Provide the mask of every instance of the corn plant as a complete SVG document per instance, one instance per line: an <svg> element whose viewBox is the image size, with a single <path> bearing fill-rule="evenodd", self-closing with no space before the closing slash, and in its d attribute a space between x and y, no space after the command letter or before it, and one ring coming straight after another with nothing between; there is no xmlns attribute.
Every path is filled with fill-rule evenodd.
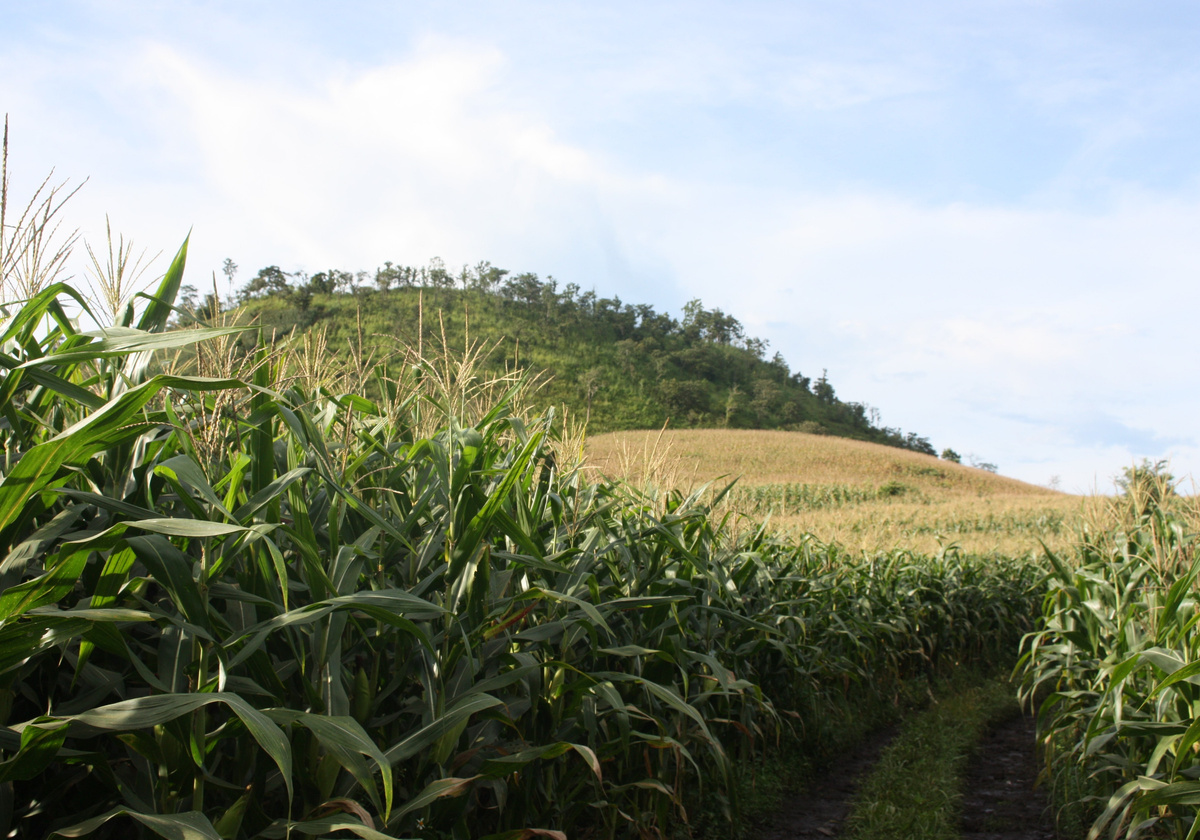
<svg viewBox="0 0 1200 840"><path fill-rule="evenodd" d="M1197 676L1200 672L1200 636L1197 632L1196 580L1200 572L1186 502L1171 503L1167 495L1131 494L1119 502L1123 508L1111 526L1086 532L1074 560L1050 555L1052 566L1040 630L1027 639L1024 666L1026 695L1042 699L1039 723L1052 777L1060 789L1083 790L1094 820L1089 837L1197 836L1200 778Z"/></svg>

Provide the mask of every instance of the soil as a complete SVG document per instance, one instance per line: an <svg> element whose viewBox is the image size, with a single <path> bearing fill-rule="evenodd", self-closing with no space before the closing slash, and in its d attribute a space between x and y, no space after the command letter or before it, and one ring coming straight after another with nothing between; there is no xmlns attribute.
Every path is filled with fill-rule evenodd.
<svg viewBox="0 0 1200 840"><path fill-rule="evenodd" d="M965 775L961 828L963 840L1053 840L1057 837L1045 791L1034 786L1038 773L1035 724L1031 716L1017 716L995 726L982 738L970 760Z"/></svg>
<svg viewBox="0 0 1200 840"><path fill-rule="evenodd" d="M1031 717L1018 716L993 726L984 736L969 759L964 780L963 815L960 826L964 840L1055 840L1056 835L1044 791L1034 786L1038 774L1034 723ZM870 737L860 749L841 759L813 786L785 801L784 806L753 835L764 840L790 840L837 837L850 811L850 803L860 780L868 774L882 751L895 734L895 730L884 730Z"/></svg>
<svg viewBox="0 0 1200 840"><path fill-rule="evenodd" d="M857 750L840 759L818 780L809 788L786 799L782 808L753 835L762 840L792 840L796 838L825 838L838 836L843 823L849 814L851 801L861 779L867 775L878 759L882 751L897 733L893 727L874 732Z"/></svg>

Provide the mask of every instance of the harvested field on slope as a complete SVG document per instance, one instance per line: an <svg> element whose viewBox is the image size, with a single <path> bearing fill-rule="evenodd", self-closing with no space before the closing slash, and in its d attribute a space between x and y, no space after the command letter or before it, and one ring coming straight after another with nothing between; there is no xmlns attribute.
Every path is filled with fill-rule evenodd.
<svg viewBox="0 0 1200 840"><path fill-rule="evenodd" d="M1021 554L1041 550L1041 541L1056 550L1069 546L1086 498L1065 494L978 469L905 450L841 438L780 431L702 429L616 432L588 438L588 463L599 472L641 486L694 490L710 483L717 487L738 479L725 504L748 517L747 525L769 519L771 526L783 532L810 532L825 541L836 541L853 550L875 551L902 548L929 554L952 543L971 553Z"/></svg>

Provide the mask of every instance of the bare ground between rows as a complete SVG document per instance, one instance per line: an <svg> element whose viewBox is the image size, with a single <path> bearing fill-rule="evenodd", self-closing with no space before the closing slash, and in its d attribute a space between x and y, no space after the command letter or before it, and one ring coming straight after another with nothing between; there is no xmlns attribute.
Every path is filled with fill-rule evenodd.
<svg viewBox="0 0 1200 840"><path fill-rule="evenodd" d="M806 789L786 798L780 810L765 820L754 836L763 840L792 840L796 838L825 838L838 836L851 808L851 801L859 785L879 759L881 753L897 732L896 727L886 727L874 732L856 749L837 761Z"/></svg>
<svg viewBox="0 0 1200 840"><path fill-rule="evenodd" d="M964 840L1054 840L1057 836L1045 791L1035 785L1039 770L1036 752L1036 732L1034 719L1029 716L1015 716L992 727L983 737L969 760L964 776L962 817L960 827Z"/></svg>
<svg viewBox="0 0 1200 840"><path fill-rule="evenodd" d="M1038 773L1035 724L1030 716L1015 716L989 728L969 758L964 774L961 829L963 840L1053 840L1057 838L1045 793L1035 785ZM768 840L792 840L796 838L823 838L839 836L850 811L853 796L895 734L895 727L876 731L861 747L836 763L811 787L786 799L780 810L765 821L755 836Z"/></svg>

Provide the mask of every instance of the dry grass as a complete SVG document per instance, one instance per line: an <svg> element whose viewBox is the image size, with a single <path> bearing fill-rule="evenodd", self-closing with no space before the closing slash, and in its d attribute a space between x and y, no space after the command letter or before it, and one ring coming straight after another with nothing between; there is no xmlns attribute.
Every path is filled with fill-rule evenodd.
<svg viewBox="0 0 1200 840"><path fill-rule="evenodd" d="M691 490L722 478L739 480L729 505L759 523L769 515L771 524L780 531L810 532L827 541L838 541L850 549L871 551L901 548L929 554L952 542L970 553L1015 555L1040 550L1039 539L1056 550L1070 545L1086 500L917 453L863 442L794 432L708 429L698 430L617 432L593 437L588 440L589 463L600 472L638 485Z"/></svg>

